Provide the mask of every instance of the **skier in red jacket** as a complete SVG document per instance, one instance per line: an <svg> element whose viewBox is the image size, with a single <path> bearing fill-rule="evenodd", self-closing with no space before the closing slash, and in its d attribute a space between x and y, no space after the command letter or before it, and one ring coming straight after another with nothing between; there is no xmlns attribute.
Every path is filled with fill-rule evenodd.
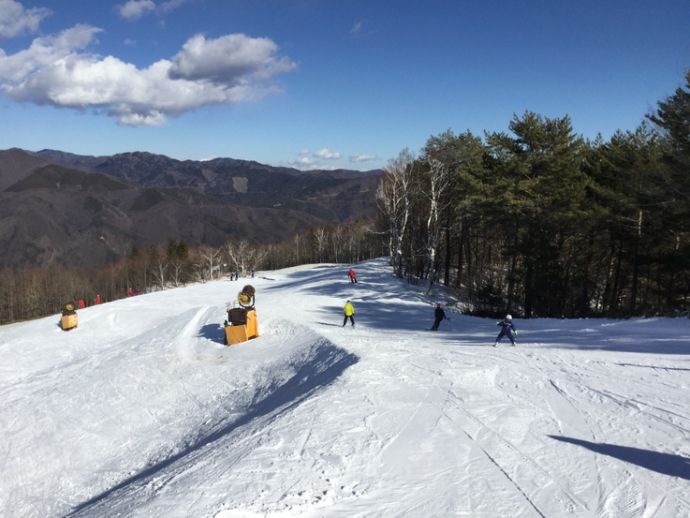
<svg viewBox="0 0 690 518"><path fill-rule="evenodd" d="M351 283L356 283L357 281L356 275L355 271L351 268L350 268L347 273Z"/></svg>

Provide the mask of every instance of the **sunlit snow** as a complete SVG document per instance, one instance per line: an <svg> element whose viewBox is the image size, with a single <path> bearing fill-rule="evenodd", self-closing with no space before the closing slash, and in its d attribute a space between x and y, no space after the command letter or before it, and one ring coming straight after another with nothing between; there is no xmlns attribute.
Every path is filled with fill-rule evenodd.
<svg viewBox="0 0 690 518"><path fill-rule="evenodd" d="M392 276L383 259L355 265L360 283L350 284L343 265L314 265L258 274L254 279L224 280L148 294L80 310L78 328L66 333L57 327L59 316L0 327L0 515L7 517L288 517L678 517L690 514L690 320L657 318L617 320L515 319L519 346L491 347L498 330L494 320L465 316L453 311L450 295L437 287L432 297ZM225 308L248 282L255 286L260 338L229 348L222 345ZM430 332L435 302L445 303L449 318L438 332ZM355 304L356 327L342 327L342 308L348 298Z"/></svg>

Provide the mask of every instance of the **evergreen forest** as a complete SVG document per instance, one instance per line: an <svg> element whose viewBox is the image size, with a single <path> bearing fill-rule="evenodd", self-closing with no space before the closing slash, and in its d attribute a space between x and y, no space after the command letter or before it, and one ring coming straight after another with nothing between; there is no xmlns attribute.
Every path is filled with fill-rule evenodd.
<svg viewBox="0 0 690 518"><path fill-rule="evenodd" d="M494 314L505 310L527 317L623 317L637 315L687 313L690 296L690 71L683 86L667 99L634 131L618 131L607 140L599 136L590 142L575 133L569 116L550 118L530 112L514 116L505 132L477 134L445 132L429 138L419 157L404 149L387 167L377 195L387 230L389 254L397 276L424 279L430 289L436 281L458 290L471 313Z"/></svg>

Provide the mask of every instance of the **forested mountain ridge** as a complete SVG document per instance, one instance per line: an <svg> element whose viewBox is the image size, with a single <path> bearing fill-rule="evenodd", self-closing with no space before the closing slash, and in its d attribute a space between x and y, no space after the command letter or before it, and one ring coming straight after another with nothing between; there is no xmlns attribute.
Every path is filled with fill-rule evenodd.
<svg viewBox="0 0 690 518"><path fill-rule="evenodd" d="M52 151L33 153L13 149L0 152L0 219L0 266L38 266L54 263L85 267L99 266L129 254L133 246L162 246L172 239L192 244L219 246L230 240L246 240L264 244L278 241L320 225L341 222L372 215L375 211L374 193L377 177L376 173L336 172L302 173L298 171L227 159L205 162L179 161L148 153L128 153L111 157L88 157Z"/></svg>
<svg viewBox="0 0 690 518"><path fill-rule="evenodd" d="M164 188L191 188L209 196L218 197L234 204L253 207L282 207L306 212L327 222L347 221L359 216L369 216L373 214L373 198L380 170L362 172L343 170L324 170L302 171L290 168L270 166L253 161L222 158L204 161L176 160L166 156L143 152L123 153L105 157L90 157L43 149L34 155L59 163L84 170L104 173L141 187Z"/></svg>
<svg viewBox="0 0 690 518"><path fill-rule="evenodd" d="M0 193L8 187L24 178L28 176L37 169L51 163L49 159L29 153L21 149L14 148L0 151Z"/></svg>

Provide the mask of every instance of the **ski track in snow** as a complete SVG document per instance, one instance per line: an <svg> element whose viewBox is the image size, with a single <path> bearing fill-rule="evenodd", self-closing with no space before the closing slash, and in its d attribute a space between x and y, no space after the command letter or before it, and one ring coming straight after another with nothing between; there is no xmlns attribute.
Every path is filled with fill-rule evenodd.
<svg viewBox="0 0 690 518"><path fill-rule="evenodd" d="M518 321L520 345L491 347L496 331L494 321L451 314L439 332L426 332L435 301L449 297L439 290L433 300L391 276L383 260L358 264L359 283L351 286L341 265L313 265L284 270L250 281L257 289L260 338L229 348L222 345L225 307L244 283L221 281L145 295L79 311L80 326L67 334L55 328L57 317L0 327L0 458L6 475L0 483L0 515L9 517L198 516L219 518L304 516L353 517L669 517L690 516L690 404L690 322L678 319ZM355 303L357 326L342 328L342 305L347 297Z"/></svg>

